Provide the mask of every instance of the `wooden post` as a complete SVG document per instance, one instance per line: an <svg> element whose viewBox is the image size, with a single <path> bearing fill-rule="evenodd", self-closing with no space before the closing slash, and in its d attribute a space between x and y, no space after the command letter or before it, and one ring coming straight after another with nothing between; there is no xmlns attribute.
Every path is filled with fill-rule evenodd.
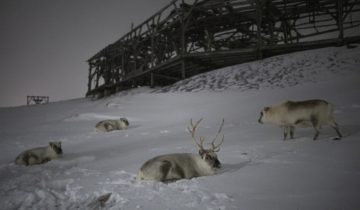
<svg viewBox="0 0 360 210"><path fill-rule="evenodd" d="M183 57L181 61L181 79L185 79L186 77L186 73L185 62L185 58Z"/></svg>
<svg viewBox="0 0 360 210"><path fill-rule="evenodd" d="M148 30L151 30L151 53L150 57L151 63L151 69L153 69L155 65L155 42L154 44L155 40L154 33L156 33L157 28L153 25L155 24L153 23ZM155 76L153 72L151 72L150 77L150 86L153 87L154 87L155 83Z"/></svg>
<svg viewBox="0 0 360 210"><path fill-rule="evenodd" d="M151 72L150 75L150 86L152 89L155 85L155 77L154 72Z"/></svg>
<svg viewBox="0 0 360 210"><path fill-rule="evenodd" d="M269 17L270 19L268 21L270 25L270 45L274 45L276 44L275 35L274 35L276 20L275 22L274 8L277 8L274 6L273 5L271 1L268 1L267 4L267 8L264 9L269 10L269 12L268 12L270 17Z"/></svg>
<svg viewBox="0 0 360 210"><path fill-rule="evenodd" d="M181 76L183 80L186 76L185 67L185 60L184 62L186 51L185 46L186 48L186 42L185 38L186 34L185 30L186 24L184 17L184 11L182 11L181 14L181 46Z"/></svg>
<svg viewBox="0 0 360 210"><path fill-rule="evenodd" d="M99 84L100 77L101 71L102 71L100 66L96 67L96 71L95 69L96 74L95 87L96 88L98 88Z"/></svg>
<svg viewBox="0 0 360 210"><path fill-rule="evenodd" d="M344 40L344 36L343 21L343 7L342 0L337 0L337 21L339 33L338 40L339 40L339 44L342 45Z"/></svg>
<svg viewBox="0 0 360 210"><path fill-rule="evenodd" d="M284 0L283 11L283 24L282 22L283 26L284 40L285 44L288 44L288 32L287 23L288 25L287 18L287 13L286 9L287 5L287 0Z"/></svg>
<svg viewBox="0 0 360 210"><path fill-rule="evenodd" d="M91 93L90 92L92 88L91 86L93 85L91 85L92 81L92 65L89 61L89 68L88 83L88 89L87 93Z"/></svg>
<svg viewBox="0 0 360 210"><path fill-rule="evenodd" d="M134 37L133 41L135 41L135 45L133 42L133 51L132 53L134 57L134 67L133 72L136 72L137 70L137 63L138 49L137 45L138 45L137 41L137 37Z"/></svg>
<svg viewBox="0 0 360 210"><path fill-rule="evenodd" d="M184 10L182 10L181 15L181 56L181 75L182 79L185 79L186 77L186 68L185 55L188 54L187 48L186 37L186 32L190 19L191 14L195 6L198 2L198 0L195 0L189 11L186 15L186 17L185 18ZM184 0L182 0L182 4L185 4Z"/></svg>
<svg viewBox="0 0 360 210"><path fill-rule="evenodd" d="M257 55L258 59L262 59L262 37L261 33L262 27L261 28L262 22L262 13L261 0L256 0L256 7L257 25Z"/></svg>
<svg viewBox="0 0 360 210"><path fill-rule="evenodd" d="M121 62L122 74L126 74L127 72L125 69L125 52L126 51L122 50L121 55Z"/></svg>

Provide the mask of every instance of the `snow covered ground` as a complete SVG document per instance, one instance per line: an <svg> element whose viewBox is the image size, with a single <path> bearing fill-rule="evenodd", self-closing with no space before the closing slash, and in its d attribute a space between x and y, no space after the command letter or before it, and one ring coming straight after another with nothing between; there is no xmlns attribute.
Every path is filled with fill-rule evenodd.
<svg viewBox="0 0 360 210"><path fill-rule="evenodd" d="M27 107L5 108L0 109L0 209L137 209L152 210L169 209L173 210L194 209L242 209L246 210L271 209L287 210L360 209L360 45L356 48L327 48L284 55L222 69L196 76L168 87L156 89L140 88L121 93L101 100L80 99ZM191 118L195 119L204 118L197 132L207 139L214 137L223 117L226 121L223 130L225 140L218 155L223 167L216 175L179 181L167 184L151 182L137 183L135 179L138 169L147 159L160 154L186 152L198 152L186 128ZM317 141L312 140L313 132L311 128L297 129L294 140L282 141L282 129L272 125L261 125L257 123L260 110L265 106L288 100L302 100L315 98L325 99L336 105L335 117L345 138L334 142L335 130L324 126ZM13 164L15 157L21 152L32 147L45 146L50 141L63 141L63 158L40 165L28 167ZM128 130L105 133L97 133L93 127L100 119L126 117L131 122ZM98 197L107 193L113 193L103 208L96 201Z"/></svg>

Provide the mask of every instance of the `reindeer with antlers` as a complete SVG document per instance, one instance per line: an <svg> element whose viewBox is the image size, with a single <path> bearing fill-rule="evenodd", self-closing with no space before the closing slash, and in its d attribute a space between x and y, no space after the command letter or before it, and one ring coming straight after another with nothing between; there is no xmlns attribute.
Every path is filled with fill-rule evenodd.
<svg viewBox="0 0 360 210"><path fill-rule="evenodd" d="M137 180L151 180L164 182L168 182L175 181L181 179L190 179L194 177L213 175L215 173L215 169L221 167L221 164L218 159L216 152L219 152L221 143L223 143L224 135L217 145L215 143L219 136L223 126L225 120L223 120L221 125L215 138L211 143L212 148L208 149L204 149L204 144L205 138L201 136L199 138L195 135L196 129L199 124L203 119L199 119L194 125L191 119L188 129L199 150L199 154L183 153L168 154L154 157L143 164L138 173Z"/></svg>

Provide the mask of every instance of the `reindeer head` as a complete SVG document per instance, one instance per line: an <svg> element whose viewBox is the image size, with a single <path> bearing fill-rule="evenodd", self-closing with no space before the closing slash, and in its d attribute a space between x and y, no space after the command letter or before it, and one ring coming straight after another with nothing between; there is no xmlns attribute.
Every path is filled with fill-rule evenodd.
<svg viewBox="0 0 360 210"><path fill-rule="evenodd" d="M57 142L49 142L49 145L54 152L59 155L61 155L63 153L62 150L61 145L61 141Z"/></svg>
<svg viewBox="0 0 360 210"><path fill-rule="evenodd" d="M263 123L268 121L268 117L269 113L268 115L270 108L271 107L265 107L260 113L260 117L259 117L258 121L260 124L264 124Z"/></svg>
<svg viewBox="0 0 360 210"><path fill-rule="evenodd" d="M120 118L120 121L124 122L126 125L127 126L129 126L129 120L128 122L127 118Z"/></svg>
<svg viewBox="0 0 360 210"><path fill-rule="evenodd" d="M208 149L205 149L203 145L205 140L205 138L201 136L200 136L198 141L196 135L195 137L195 132L197 127L202 120L203 119L198 120L194 125L191 118L190 125L187 130L191 133L192 137L199 149L199 154L203 160L204 160L211 166L215 168L219 168L221 167L221 163L218 159L216 152L220 152L220 146L223 142L224 138L224 134L220 142L216 145L215 142L219 136L220 133L222 129L224 122L224 118L221 125L216 135L211 144L212 147Z"/></svg>

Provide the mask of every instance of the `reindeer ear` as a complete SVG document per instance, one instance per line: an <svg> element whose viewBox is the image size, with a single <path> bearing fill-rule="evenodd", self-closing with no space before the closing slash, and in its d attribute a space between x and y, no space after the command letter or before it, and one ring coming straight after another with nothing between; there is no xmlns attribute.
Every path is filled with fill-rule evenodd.
<svg viewBox="0 0 360 210"><path fill-rule="evenodd" d="M270 110L270 107L265 107L264 110L266 112Z"/></svg>

